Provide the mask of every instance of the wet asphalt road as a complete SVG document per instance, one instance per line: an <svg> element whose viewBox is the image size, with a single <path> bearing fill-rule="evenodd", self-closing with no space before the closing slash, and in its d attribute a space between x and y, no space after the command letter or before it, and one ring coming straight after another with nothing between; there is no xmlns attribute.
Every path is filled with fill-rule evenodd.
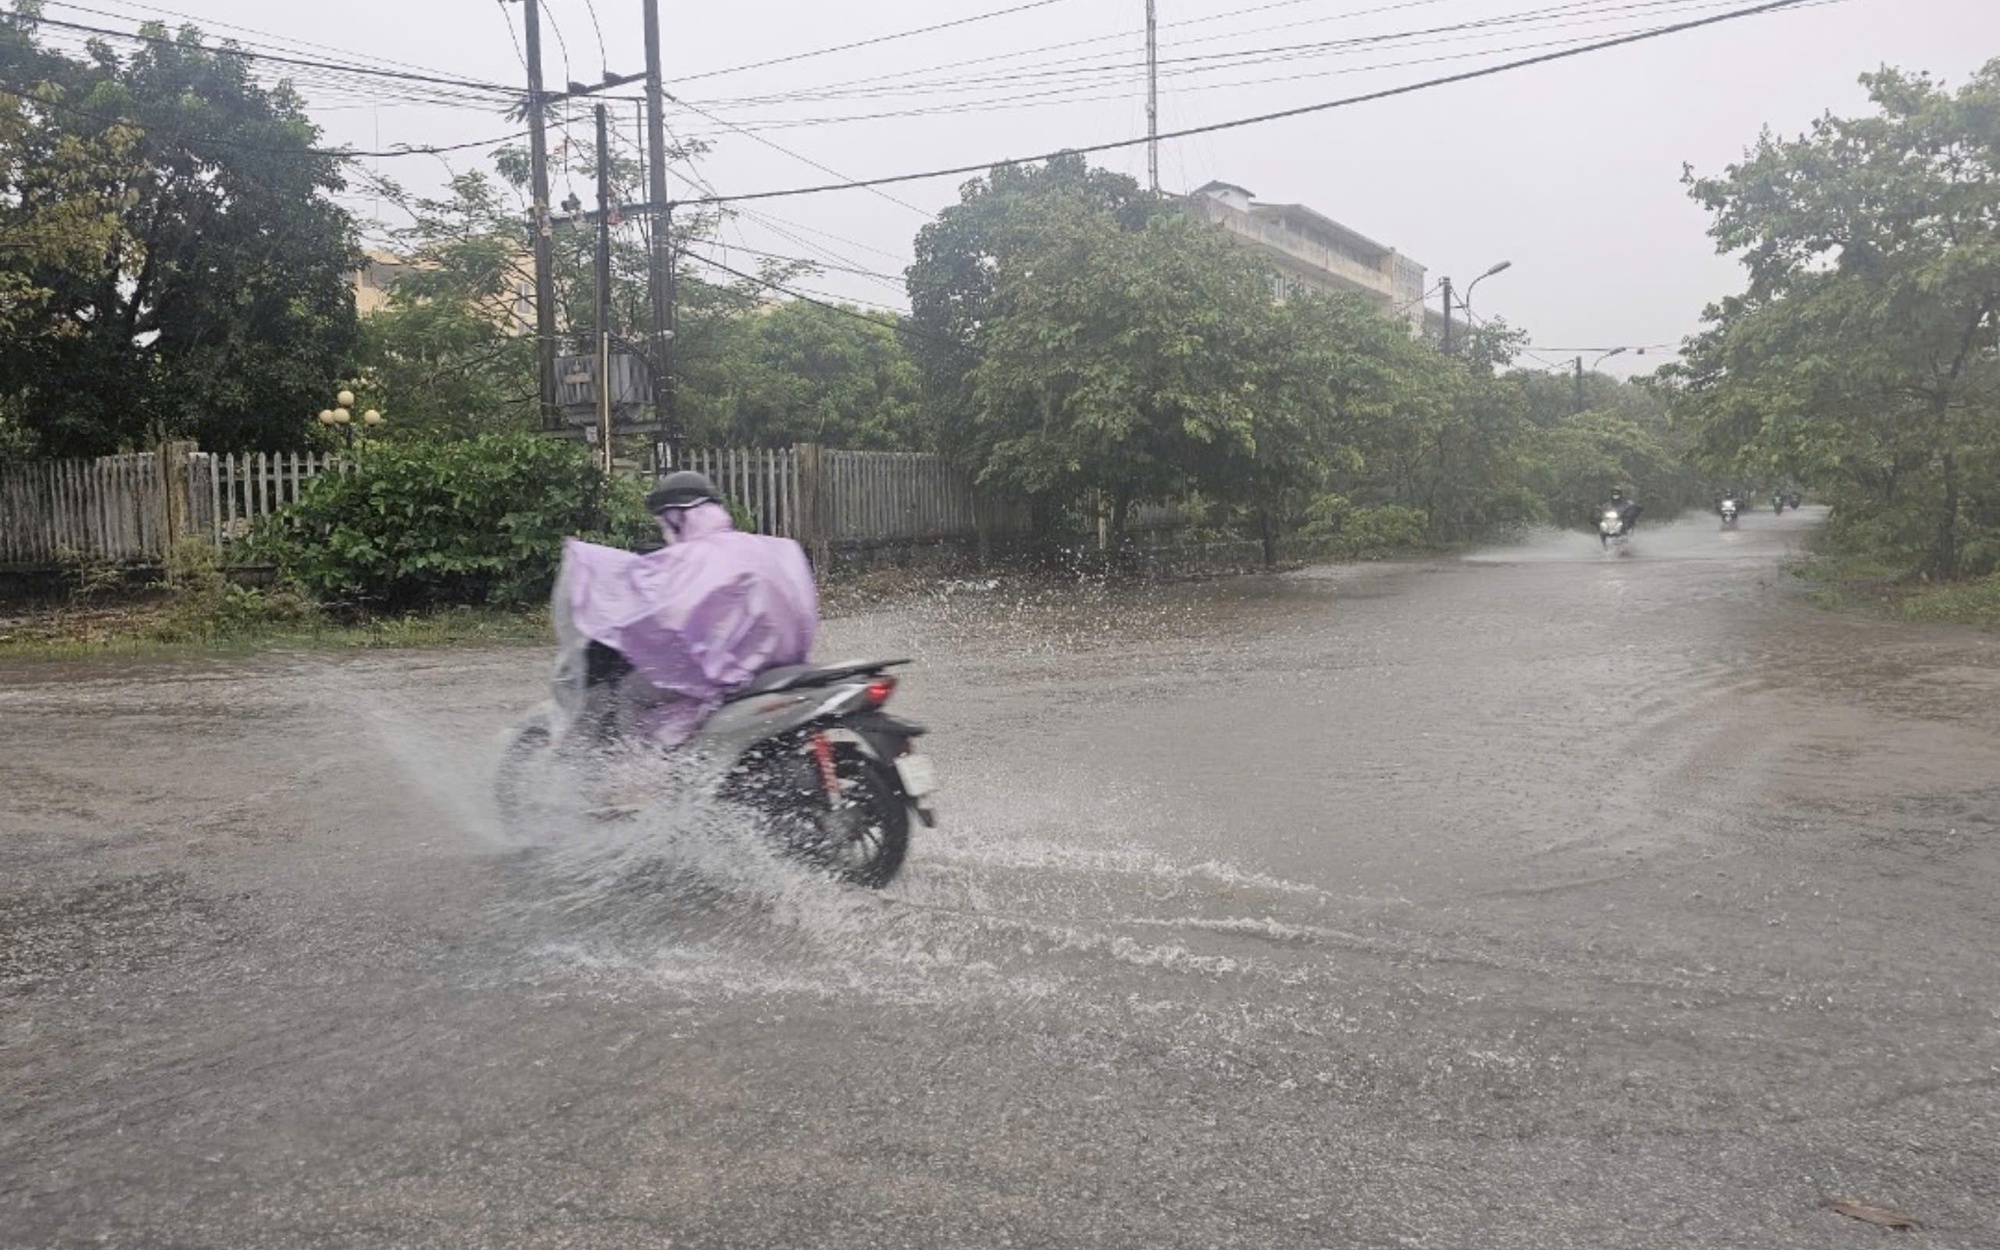
<svg viewBox="0 0 2000 1250"><path fill-rule="evenodd" d="M1928 1224L1913 1245L2000 1246L2000 639L1825 615L1795 602L1778 561L1811 519L1754 514L1733 535L1698 520L1643 533L1623 560L1574 535L1449 563L1330 569L1154 590L1025 595L971 586L830 626L827 652L917 655L898 705L925 722L947 788L942 829L920 836L905 878L879 898L810 882L688 815L663 815L559 854L508 847L485 807L492 737L538 693L543 657L531 651L260 658L179 666L17 666L0 670L0 1247L1840 1247L1894 1236L1819 1207L1826 1193L1897 1205Z"/></svg>

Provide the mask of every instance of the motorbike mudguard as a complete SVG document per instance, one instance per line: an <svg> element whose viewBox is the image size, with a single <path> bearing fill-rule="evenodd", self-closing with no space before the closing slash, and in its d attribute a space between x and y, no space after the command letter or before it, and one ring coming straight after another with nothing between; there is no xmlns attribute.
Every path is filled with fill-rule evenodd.
<svg viewBox="0 0 2000 1250"><path fill-rule="evenodd" d="M878 710L853 714L840 718L840 727L860 736L874 754L886 764L893 765L908 743L928 732L923 726ZM936 816L929 804L905 796L926 828L935 827Z"/></svg>
<svg viewBox="0 0 2000 1250"><path fill-rule="evenodd" d="M902 745L929 732L925 727L881 711L850 714L840 718L838 724L861 736L881 759L891 763L900 754Z"/></svg>

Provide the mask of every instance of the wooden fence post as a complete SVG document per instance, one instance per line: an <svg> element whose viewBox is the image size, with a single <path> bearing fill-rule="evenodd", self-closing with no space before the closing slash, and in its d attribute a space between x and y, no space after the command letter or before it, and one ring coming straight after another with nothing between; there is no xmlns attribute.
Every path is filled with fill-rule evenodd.
<svg viewBox="0 0 2000 1250"><path fill-rule="evenodd" d="M195 510L191 496L194 485L191 468L197 445L187 441L169 441L158 451L160 491L163 503L164 555L170 554L178 541L193 532L192 520Z"/></svg>
<svg viewBox="0 0 2000 1250"><path fill-rule="evenodd" d="M815 444L799 444L794 450L797 461L798 488L801 505L799 521L799 540L811 556L816 568L824 575L830 556L831 503L825 477L821 446Z"/></svg>

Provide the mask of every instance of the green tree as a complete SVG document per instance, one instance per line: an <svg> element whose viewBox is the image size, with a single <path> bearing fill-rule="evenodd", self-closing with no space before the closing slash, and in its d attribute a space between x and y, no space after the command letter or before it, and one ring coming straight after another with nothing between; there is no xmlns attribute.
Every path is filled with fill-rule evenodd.
<svg viewBox="0 0 2000 1250"><path fill-rule="evenodd" d="M980 482L1066 503L1093 492L1108 502L1112 532L1119 533L1134 501L1170 499L1198 480L1197 464L1211 457L1240 454L1253 440L1260 363L1270 349L1272 309L1268 279L1214 229L1183 214L1153 215L1132 229L1114 210L1075 194L1043 199L1034 209L1022 245L999 266L992 296L1000 312L980 327L980 359L970 375L974 407L970 440Z"/></svg>
<svg viewBox="0 0 2000 1250"><path fill-rule="evenodd" d="M1946 578L2000 568L2000 222L2000 60L1953 93L1924 75L1888 70L1862 77L1876 112L1861 118L1824 117L1794 141L1764 135L1746 157L1716 178L1688 178L1691 195L1712 211L1718 250L1740 253L1750 279L1747 291L1708 310L1708 325L1665 376L1711 464L1746 476L1795 476L1835 503L1834 539L1915 571Z"/></svg>
<svg viewBox="0 0 2000 1250"><path fill-rule="evenodd" d="M401 267L385 306L362 319L361 360L372 397L392 416L392 436L465 436L537 429L539 403L531 304L523 325L518 297L523 288L532 293L532 259L523 218L488 175L472 171L453 178L443 198L413 196L392 182L378 179L378 190L409 218L409 224L393 233L390 249Z"/></svg>
<svg viewBox="0 0 2000 1250"><path fill-rule="evenodd" d="M923 398L921 416L925 439L930 448L966 462L977 440L979 405L972 376L985 354L988 329L1008 311L1007 294L1001 288L1001 273L1013 271L1023 250L1033 245L1041 228L1040 203L1063 198L1108 214L1127 230L1135 228L1166 207L1127 176L1090 167L1081 155L1066 155L1037 166L1003 166L963 186L959 203L946 208L916 236L914 261L907 274L914 332L909 345L918 367Z"/></svg>
<svg viewBox="0 0 2000 1250"><path fill-rule="evenodd" d="M33 284L42 292L25 329L0 339L0 393L11 395L44 451L88 455L173 435L191 436L218 450L297 446L336 379L351 369L356 326L349 280L354 258L349 218L328 196L342 188L341 159L314 151L318 134L291 88L264 89L250 78L242 60L206 50L194 29L145 28L159 40L126 58L94 43L85 59L72 59L37 44L33 8L0 17L0 80L29 100L30 134L8 145L9 199L47 202L75 172L63 155L95 154L88 174L101 206L118 206L120 221L107 246L37 270Z"/></svg>
<svg viewBox="0 0 2000 1250"><path fill-rule="evenodd" d="M1195 470L1206 494L1236 504L1260 540L1267 565L1275 564L1280 537L1312 519L1324 530L1336 515L1344 522L1352 515L1344 494L1337 505L1326 501L1330 491L1352 489L1366 471L1376 443L1426 397L1427 386L1444 364L1411 336L1403 323L1386 317L1356 296L1297 295L1278 305L1264 301L1237 311L1256 327L1248 434L1225 455L1202 457Z"/></svg>
<svg viewBox="0 0 2000 1250"><path fill-rule="evenodd" d="M792 300L734 319L718 388L709 394L690 433L697 439L719 445L780 446L809 441L844 448L888 450L908 449L914 436L918 395L916 366L904 346L902 328L895 316Z"/></svg>

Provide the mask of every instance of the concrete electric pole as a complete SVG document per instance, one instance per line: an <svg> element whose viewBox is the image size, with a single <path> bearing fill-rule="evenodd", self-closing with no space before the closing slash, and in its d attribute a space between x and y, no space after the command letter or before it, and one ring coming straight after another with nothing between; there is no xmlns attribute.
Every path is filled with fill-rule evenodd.
<svg viewBox="0 0 2000 1250"><path fill-rule="evenodd" d="M529 125L532 205L530 223L535 288L536 352L541 422L545 428L557 422L556 331L556 303L554 283L546 137L546 102L543 85L540 31L540 0L524 0L525 50L528 79L527 120Z"/></svg>
<svg viewBox="0 0 2000 1250"><path fill-rule="evenodd" d="M678 466L682 434L678 423L673 382L674 286L671 234L671 211L666 171L665 113L659 0L644 0L644 30L648 124L648 193L653 213L649 275L652 316L651 357L654 405L657 416L661 463L655 467L663 473Z"/></svg>

